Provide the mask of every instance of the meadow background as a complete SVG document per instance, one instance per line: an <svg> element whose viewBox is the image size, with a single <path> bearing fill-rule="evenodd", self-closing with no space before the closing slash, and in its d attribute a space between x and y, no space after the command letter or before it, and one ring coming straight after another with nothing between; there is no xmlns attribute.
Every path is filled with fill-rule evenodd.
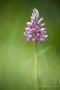
<svg viewBox="0 0 60 90"><path fill-rule="evenodd" d="M48 37L49 35L48 42L47 40L43 46L40 42L38 45L38 70L40 86L45 86L47 87L46 90L60 90L60 1L58 0L0 0L0 90L34 90L35 85L34 84L34 44L33 42L27 43L23 34L25 30L27 20L28 21L30 21L30 17L33 9L36 8L38 9L40 13L40 17L42 17L44 18L43 22L45 22L47 26L46 25L47 31ZM45 90L46 89L44 87L43 87L39 90ZM55 86L58 84L58 88L54 87L53 86ZM49 87L48 86L49 86L51 86L53 87Z"/></svg>

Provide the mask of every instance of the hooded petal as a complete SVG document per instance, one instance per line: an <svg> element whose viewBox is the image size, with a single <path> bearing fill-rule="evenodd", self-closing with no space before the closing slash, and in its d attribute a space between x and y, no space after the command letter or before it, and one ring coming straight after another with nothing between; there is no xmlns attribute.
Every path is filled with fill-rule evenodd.
<svg viewBox="0 0 60 90"><path fill-rule="evenodd" d="M31 28L27 27L25 29L26 31L30 29Z"/></svg>
<svg viewBox="0 0 60 90"><path fill-rule="evenodd" d="M45 39L41 37L40 40L44 45L44 43Z"/></svg>
<svg viewBox="0 0 60 90"><path fill-rule="evenodd" d="M42 26L40 27L43 27L47 25L44 23L40 25Z"/></svg>
<svg viewBox="0 0 60 90"><path fill-rule="evenodd" d="M48 39L48 35L44 35L44 37L47 41Z"/></svg>
<svg viewBox="0 0 60 90"><path fill-rule="evenodd" d="M33 24L31 22L27 22L27 26L31 26Z"/></svg>
<svg viewBox="0 0 60 90"><path fill-rule="evenodd" d="M39 25L40 23L43 19L44 18L40 18L38 22Z"/></svg>
<svg viewBox="0 0 60 90"><path fill-rule="evenodd" d="M28 35L29 38L32 38L32 35Z"/></svg>
<svg viewBox="0 0 60 90"><path fill-rule="evenodd" d="M46 34L46 30L44 30L42 31L41 32L42 35Z"/></svg>
<svg viewBox="0 0 60 90"><path fill-rule="evenodd" d="M46 30L46 28L41 28L41 31Z"/></svg>

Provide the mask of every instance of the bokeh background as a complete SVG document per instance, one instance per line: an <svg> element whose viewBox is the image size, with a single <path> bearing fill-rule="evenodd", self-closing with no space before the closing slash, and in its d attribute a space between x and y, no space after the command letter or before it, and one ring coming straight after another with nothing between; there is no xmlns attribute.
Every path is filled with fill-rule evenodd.
<svg viewBox="0 0 60 90"><path fill-rule="evenodd" d="M47 34L49 35L48 42L47 40L43 46L40 42L38 45L38 54L37 52L38 58L38 70L40 86L47 86L47 88L42 87L40 90L60 90L60 1L58 0L0 0L0 90L34 90L35 85L34 84L35 80L34 82L34 44L33 42L27 43L23 34L25 30L27 20L28 21L30 21L30 17L33 9L36 8L38 9L40 13L40 17L42 17L44 18L43 23L44 21L47 25L46 27L47 29ZM58 87L54 87L57 85L58 85ZM49 87L50 86L52 87Z"/></svg>

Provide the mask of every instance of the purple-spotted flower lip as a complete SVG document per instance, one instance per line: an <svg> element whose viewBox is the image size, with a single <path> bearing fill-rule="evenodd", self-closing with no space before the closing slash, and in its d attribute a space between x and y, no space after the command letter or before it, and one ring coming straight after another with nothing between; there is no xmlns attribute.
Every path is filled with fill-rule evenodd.
<svg viewBox="0 0 60 90"><path fill-rule="evenodd" d="M46 24L45 23L41 23L43 19L44 18L40 18L39 20L39 11L38 10L34 8L32 13L31 20L31 21L26 23L26 25L27 25L25 29L26 31L24 33L25 38L26 36L26 41L28 42L32 41L34 42L38 41L36 42L40 42L44 43L46 39L47 41L48 39L48 35L46 35L46 27L45 29Z"/></svg>

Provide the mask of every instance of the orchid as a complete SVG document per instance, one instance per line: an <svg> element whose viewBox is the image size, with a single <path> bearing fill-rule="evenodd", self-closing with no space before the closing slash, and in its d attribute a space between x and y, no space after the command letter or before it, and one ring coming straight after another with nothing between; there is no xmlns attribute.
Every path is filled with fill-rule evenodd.
<svg viewBox="0 0 60 90"><path fill-rule="evenodd" d="M46 24L45 23L41 23L43 19L44 18L40 18L39 20L39 11L38 10L34 8L31 18L31 22L28 22L26 23L27 25L25 29L26 31L25 30L24 35L26 38L27 43L28 42L32 41L36 43L34 43L35 45L34 49L35 47L35 61L34 62L35 66L34 70L35 68L36 81L37 81L36 86L34 90L38 90L39 86L38 81L39 83L38 79L38 75L37 70L38 72L38 66L37 53L37 43L40 42L44 44L45 40L48 40L48 35L46 35L46 27L45 29Z"/></svg>

